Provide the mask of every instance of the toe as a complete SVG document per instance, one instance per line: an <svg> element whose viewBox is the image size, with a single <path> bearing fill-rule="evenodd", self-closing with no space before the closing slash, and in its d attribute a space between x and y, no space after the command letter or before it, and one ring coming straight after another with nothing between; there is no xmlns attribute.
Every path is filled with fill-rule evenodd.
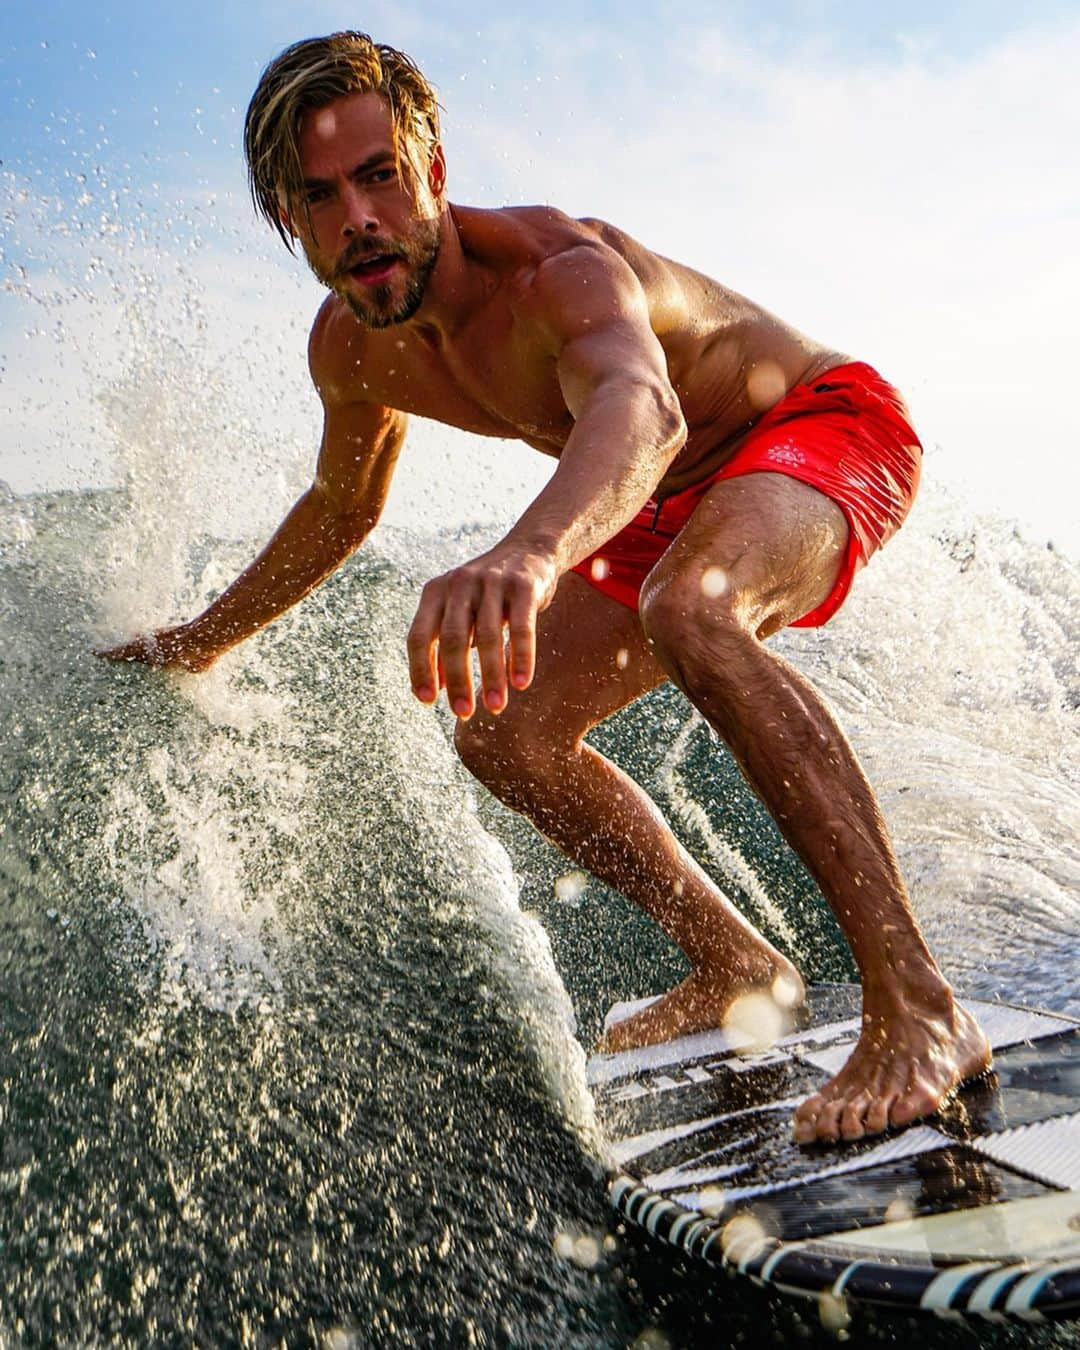
<svg viewBox="0 0 1080 1350"><path fill-rule="evenodd" d="M820 1094L814 1094L799 1105L794 1114L793 1132L796 1142L803 1144L812 1143L817 1137L816 1123L819 1114L826 1104L825 1098Z"/></svg>
<svg viewBox="0 0 1080 1350"><path fill-rule="evenodd" d="M815 1124L816 1138L823 1142L835 1143L841 1138L841 1119L847 1103L842 1099L832 1101L828 1101L822 1111L818 1114Z"/></svg>
<svg viewBox="0 0 1080 1350"><path fill-rule="evenodd" d="M898 1094L894 1089L877 1095L871 1103L865 1117L866 1130L867 1134L880 1134L890 1127L890 1112Z"/></svg>
<svg viewBox="0 0 1080 1350"><path fill-rule="evenodd" d="M865 1091L857 1094L847 1102L841 1115L839 1128L841 1137L846 1140L855 1140L874 1132L868 1126L868 1114L873 1102L871 1094Z"/></svg>
<svg viewBox="0 0 1080 1350"><path fill-rule="evenodd" d="M921 1118L934 1113L942 1103L943 1094L935 1090L923 1080L916 1079L908 1091L897 1096L889 1109L889 1119L891 1124L898 1128L906 1126Z"/></svg>

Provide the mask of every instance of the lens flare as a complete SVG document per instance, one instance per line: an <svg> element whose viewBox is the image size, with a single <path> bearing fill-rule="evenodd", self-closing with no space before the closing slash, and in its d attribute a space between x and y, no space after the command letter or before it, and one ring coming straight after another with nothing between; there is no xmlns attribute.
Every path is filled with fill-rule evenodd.
<svg viewBox="0 0 1080 1350"><path fill-rule="evenodd" d="M721 1233L720 1243L725 1259L735 1266L750 1257L767 1238L766 1231L760 1222L753 1214L743 1213L735 1216L726 1224Z"/></svg>
<svg viewBox="0 0 1080 1350"><path fill-rule="evenodd" d="M803 991L799 982L788 974L782 973L776 977L771 986L771 997L779 1008L785 1010L792 1010L802 1001Z"/></svg>
<svg viewBox="0 0 1080 1350"><path fill-rule="evenodd" d="M770 993L755 992L741 996L733 1001L726 1012L723 1022L724 1030L738 1042L741 1052L754 1054L763 1052L771 1048L784 1033L786 1020L783 1012Z"/></svg>
<svg viewBox="0 0 1080 1350"><path fill-rule="evenodd" d="M764 360L754 364L747 377L747 393L749 400L755 409L762 410L770 408L784 396L787 390L787 382L782 368L774 361Z"/></svg>

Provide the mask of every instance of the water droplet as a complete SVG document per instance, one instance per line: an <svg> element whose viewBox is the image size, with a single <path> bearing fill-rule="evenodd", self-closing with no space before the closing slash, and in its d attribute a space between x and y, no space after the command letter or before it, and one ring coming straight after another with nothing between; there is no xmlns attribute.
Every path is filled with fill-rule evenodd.
<svg viewBox="0 0 1080 1350"><path fill-rule="evenodd" d="M594 1269L599 1264L601 1255L600 1245L596 1238L588 1234L583 1234L576 1238L573 1244L572 1258L575 1264L584 1269Z"/></svg>
<svg viewBox="0 0 1080 1350"><path fill-rule="evenodd" d="M664 1331L656 1327L651 1327L640 1333L633 1343L632 1350L671 1350L672 1342Z"/></svg>
<svg viewBox="0 0 1080 1350"><path fill-rule="evenodd" d="M570 904L576 903L581 897L588 883L588 875L580 870L574 870L559 877L554 884L554 889L556 897L561 903Z"/></svg>
<svg viewBox="0 0 1080 1350"><path fill-rule="evenodd" d="M886 1208L884 1217L887 1222L900 1222L911 1219L914 1213L912 1206L905 1196L896 1196Z"/></svg>
<svg viewBox="0 0 1080 1350"><path fill-rule="evenodd" d="M846 1331L850 1324L851 1318L846 1300L826 1291L819 1296L818 1305L820 1320L825 1329L836 1334Z"/></svg>

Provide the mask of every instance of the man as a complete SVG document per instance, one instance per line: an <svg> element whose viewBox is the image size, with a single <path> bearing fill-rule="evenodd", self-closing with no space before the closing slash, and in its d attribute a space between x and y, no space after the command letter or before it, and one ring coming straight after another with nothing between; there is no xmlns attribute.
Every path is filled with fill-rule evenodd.
<svg viewBox="0 0 1080 1350"><path fill-rule="evenodd" d="M900 526L918 482L920 448L900 396L871 369L810 341L737 294L643 247L612 226L538 207L483 211L449 204L435 93L406 55L352 32L294 44L266 69L248 110L245 141L254 202L331 290L310 334L310 369L326 413L316 476L256 561L196 620L111 649L108 657L199 671L299 600L353 552L379 519L410 412L493 437L515 436L560 462L546 487L494 549L426 584L408 640L412 686L419 700L433 704L443 683L457 719L457 748L474 775L584 866L641 905L682 946L693 971L675 990L606 1034L605 1049L618 1050L721 1024L736 998L766 994L788 1008L803 997L796 969L742 918L681 848L642 790L582 740L589 728L666 679L673 679L720 734L823 891L851 945L863 981L863 1032L846 1066L795 1113L798 1141L862 1137L934 1112L962 1081L988 1068L990 1047L937 968L915 923L879 809L848 744L816 691L761 641L787 624L821 625L842 604L857 568ZM477 704L470 648L478 652L482 698Z"/></svg>

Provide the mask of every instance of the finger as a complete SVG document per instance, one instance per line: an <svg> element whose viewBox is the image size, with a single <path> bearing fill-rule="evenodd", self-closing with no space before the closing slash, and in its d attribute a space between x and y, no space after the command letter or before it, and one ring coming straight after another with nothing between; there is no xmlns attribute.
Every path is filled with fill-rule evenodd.
<svg viewBox="0 0 1080 1350"><path fill-rule="evenodd" d="M424 587L419 605L407 638L407 646L411 686L416 697L426 703L433 703L437 696L438 687L435 664L435 649L439 631L444 603L443 587L437 582L430 582Z"/></svg>
<svg viewBox="0 0 1080 1350"><path fill-rule="evenodd" d="M455 715L464 719L470 718L475 709L471 655L471 646L474 618L474 607L471 588L463 588L454 593L446 605L438 635L439 653L444 669L448 702Z"/></svg>
<svg viewBox="0 0 1080 1350"><path fill-rule="evenodd" d="M485 590L477 613L474 636L479 659L485 706L493 712L501 712L507 702L506 657L504 635L504 605L502 585L489 585Z"/></svg>
<svg viewBox="0 0 1080 1350"><path fill-rule="evenodd" d="M509 610L510 666L510 680L515 689L526 689L532 681L535 671L537 605L533 587L523 585L512 593Z"/></svg>

